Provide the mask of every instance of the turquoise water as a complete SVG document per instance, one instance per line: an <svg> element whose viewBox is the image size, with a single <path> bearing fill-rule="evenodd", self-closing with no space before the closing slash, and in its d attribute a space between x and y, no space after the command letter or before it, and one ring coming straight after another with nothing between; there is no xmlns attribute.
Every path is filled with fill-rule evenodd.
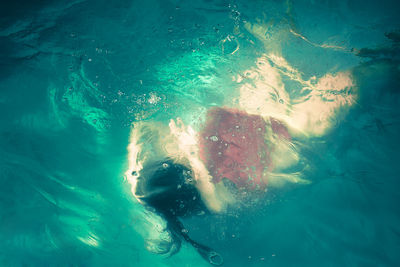
<svg viewBox="0 0 400 267"><path fill-rule="evenodd" d="M334 110L326 120L324 107L337 100L328 99L321 105L312 106L311 113L317 114L319 126L329 124L323 132L308 126L302 138L294 139L298 144L299 165L295 169L308 183L291 183L269 190L262 201L219 215L191 218L184 221L193 238L212 247L224 256L225 266L398 266L400 245L399 141L400 131L400 50L400 6L393 1L176 1L16 1L0 4L0 109L1 113L0 140L0 266L209 266L190 245L184 244L178 254L168 257L152 253L146 249L146 232L154 231L154 225L144 207L137 203L124 176L127 166L127 149L131 127L141 121L167 121L180 117L188 125L212 106L233 106L241 103L250 109L257 99L243 100L240 88L249 84L260 90L268 86L258 80L272 73L279 74L291 105L308 101L308 92L316 92L321 77L339 77L335 82L327 83L332 95L339 95L343 101L354 95L351 103ZM352 83L341 91L340 72ZM257 68L260 58L272 67L265 72ZM261 104L276 116L284 115L281 109L269 109L270 104ZM295 111L289 114L293 124L299 122ZM305 83L311 87L302 92ZM286 61L274 60L274 55ZM284 91L277 91L279 99Z"/></svg>

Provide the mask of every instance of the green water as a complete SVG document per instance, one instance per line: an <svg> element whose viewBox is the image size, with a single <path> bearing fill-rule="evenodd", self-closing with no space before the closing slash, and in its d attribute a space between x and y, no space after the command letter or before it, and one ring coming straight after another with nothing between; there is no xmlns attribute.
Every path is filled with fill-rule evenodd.
<svg viewBox="0 0 400 267"><path fill-rule="evenodd" d="M167 121L178 116L189 125L212 106L237 105L240 85L233 77L246 77L245 71L257 68L257 60L266 55L281 55L305 82L328 74L351 73L356 101L342 113L334 113L331 128L322 135L303 139L299 155L308 168L300 173L311 183L304 185L290 185L269 191L264 204L222 215L187 219L185 223L194 238L213 247L224 256L226 266L398 266L400 245L399 210L399 122L400 84L398 3L387 1L163 1L20 1L0 4L0 191L0 266L209 266L190 245L184 244L180 252L170 257L154 254L146 249L144 233L154 231L156 224L130 193L130 184L123 178L127 167L127 148L131 126L140 121ZM276 63L270 65L280 74L287 92L295 98L307 93L299 81L290 77L291 71ZM251 77L244 82L255 85L257 81Z"/></svg>

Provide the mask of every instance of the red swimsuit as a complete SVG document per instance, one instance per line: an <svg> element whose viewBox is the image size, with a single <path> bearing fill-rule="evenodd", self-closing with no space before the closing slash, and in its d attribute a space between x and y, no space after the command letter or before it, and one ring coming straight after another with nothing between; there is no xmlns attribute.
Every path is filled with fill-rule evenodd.
<svg viewBox="0 0 400 267"><path fill-rule="evenodd" d="M269 126L261 116L248 114L240 110L216 107L209 110L207 114L207 120L204 128L200 133L200 158L205 164L213 178L213 182L217 183L226 178L233 182L238 188L257 189L264 189L266 186L266 178L263 179L264 169L272 168L271 157L271 150L265 142L265 135L268 127L281 138L290 139L290 136L285 126L277 120L272 118L270 120L271 124Z"/></svg>

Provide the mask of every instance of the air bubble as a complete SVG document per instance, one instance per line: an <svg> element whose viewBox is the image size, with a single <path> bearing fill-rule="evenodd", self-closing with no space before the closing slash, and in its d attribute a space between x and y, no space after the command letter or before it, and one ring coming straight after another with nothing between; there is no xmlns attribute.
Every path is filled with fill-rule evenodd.
<svg viewBox="0 0 400 267"><path fill-rule="evenodd" d="M218 137L216 136L211 136L210 139L215 142L218 141Z"/></svg>

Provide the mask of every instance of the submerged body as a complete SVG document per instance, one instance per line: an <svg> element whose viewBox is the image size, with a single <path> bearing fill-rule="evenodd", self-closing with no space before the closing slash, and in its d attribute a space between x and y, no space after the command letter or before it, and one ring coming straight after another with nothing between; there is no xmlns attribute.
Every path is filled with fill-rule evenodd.
<svg viewBox="0 0 400 267"><path fill-rule="evenodd" d="M144 197L140 191L148 177L144 179L137 177L153 175L147 170L150 162L170 160L190 171L194 183L189 192L194 188L206 210L211 213L223 213L230 209L234 209L253 196L258 197L271 187L282 186L287 182L298 183L309 183L302 177L309 166L306 159L300 156L304 141L312 137L322 137L342 117L357 100L357 91L350 71L314 75L305 80L303 73L290 65L280 53L270 52L259 57L254 66L233 76L231 80L237 84L223 101L226 107L212 107L205 113L195 115L197 119L193 121L193 116L186 114L189 124L185 125L180 118L171 119L169 124L154 121L135 123L131 133L131 139L129 147L129 168L126 175L132 186L132 192L141 203L153 208L168 221L170 231L176 231L179 217L196 214L188 211L196 210L197 204L191 201L185 202L187 206L183 211L177 203L187 198L180 190L169 191L168 186L147 191L154 193ZM270 38L265 38L265 26L261 25L246 23L245 28L255 37L265 44L267 51L274 51ZM294 94L295 90L288 90L286 80L298 85L300 94ZM180 233L179 236L189 241L188 233ZM153 202L155 196L158 201L165 200L161 206ZM165 196L160 198L155 192ZM167 210L172 209L173 213Z"/></svg>

